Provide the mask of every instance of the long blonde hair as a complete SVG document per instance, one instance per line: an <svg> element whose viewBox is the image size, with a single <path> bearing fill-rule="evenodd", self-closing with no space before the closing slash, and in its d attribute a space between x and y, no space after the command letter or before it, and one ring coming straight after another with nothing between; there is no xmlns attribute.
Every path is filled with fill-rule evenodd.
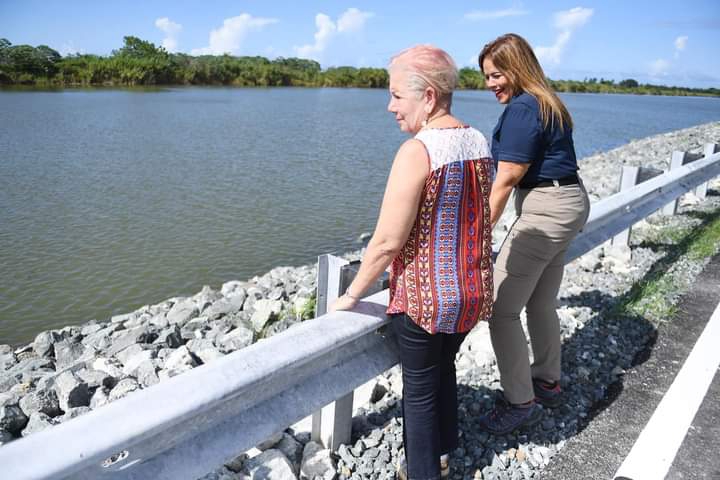
<svg viewBox="0 0 720 480"><path fill-rule="evenodd" d="M533 96L538 102L540 109L540 114L544 128L557 123L562 132L566 126L572 129L573 125L571 116L563 103L551 88L537 59L531 47L526 40L517 34L510 33L501 36L484 46L478 58L480 68L483 73L483 61L488 57L494 65L507 79L514 93L525 92Z"/></svg>

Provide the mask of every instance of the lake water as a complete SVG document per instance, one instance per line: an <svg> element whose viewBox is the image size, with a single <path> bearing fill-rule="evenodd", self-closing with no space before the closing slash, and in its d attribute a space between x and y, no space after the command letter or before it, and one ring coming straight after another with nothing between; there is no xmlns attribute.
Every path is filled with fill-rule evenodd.
<svg viewBox="0 0 720 480"><path fill-rule="evenodd" d="M392 115L386 112L387 91L352 89L296 89L173 88L153 90L122 90L0 91L0 344L30 341L39 331L122 313L175 296L194 294L206 284L216 288L229 279L246 279L280 265L297 265L314 262L318 254L358 249L357 236L373 229L388 169L398 145L407 137L398 130ZM575 141L579 157L615 147L634 139L720 119L720 100L705 98L572 94L563 96L576 123ZM489 135L502 109L488 92L458 92L454 104L454 114Z"/></svg>

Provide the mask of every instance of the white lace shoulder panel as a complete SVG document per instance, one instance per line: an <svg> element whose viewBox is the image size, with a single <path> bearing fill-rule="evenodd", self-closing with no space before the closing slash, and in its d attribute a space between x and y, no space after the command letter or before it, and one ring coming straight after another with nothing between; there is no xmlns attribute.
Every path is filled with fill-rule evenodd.
<svg viewBox="0 0 720 480"><path fill-rule="evenodd" d="M432 129L421 130L413 137L420 140L425 146L429 155L433 171L449 163L460 161L473 160L490 157L491 153L487 142L483 134L472 127L464 128Z"/></svg>

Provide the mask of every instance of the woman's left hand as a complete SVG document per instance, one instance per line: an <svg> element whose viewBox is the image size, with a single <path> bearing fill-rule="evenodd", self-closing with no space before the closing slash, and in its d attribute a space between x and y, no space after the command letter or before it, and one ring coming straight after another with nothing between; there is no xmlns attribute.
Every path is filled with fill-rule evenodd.
<svg viewBox="0 0 720 480"><path fill-rule="evenodd" d="M354 308L359 301L347 295L342 295L334 301L328 310L328 313L340 310L350 310Z"/></svg>

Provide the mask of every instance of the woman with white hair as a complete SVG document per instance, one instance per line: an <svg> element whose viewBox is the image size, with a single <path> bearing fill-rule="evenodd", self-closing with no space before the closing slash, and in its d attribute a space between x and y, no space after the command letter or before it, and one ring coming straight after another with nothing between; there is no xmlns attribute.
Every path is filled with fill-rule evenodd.
<svg viewBox="0 0 720 480"><path fill-rule="evenodd" d="M457 83L457 69L449 54L435 47L423 45L408 49L393 57L389 67L391 96L388 109L395 117L401 130L412 135L398 150L390 172L376 228L365 253L359 272L345 293L332 305L331 310L353 309L365 291L391 264L389 314L398 344L402 368L405 461L397 468L400 479L433 479L448 476L447 455L458 446L458 430L455 356L468 331L479 321L490 317L493 296L489 199L493 168L488 144L480 132L466 125L451 114L452 93Z"/></svg>

